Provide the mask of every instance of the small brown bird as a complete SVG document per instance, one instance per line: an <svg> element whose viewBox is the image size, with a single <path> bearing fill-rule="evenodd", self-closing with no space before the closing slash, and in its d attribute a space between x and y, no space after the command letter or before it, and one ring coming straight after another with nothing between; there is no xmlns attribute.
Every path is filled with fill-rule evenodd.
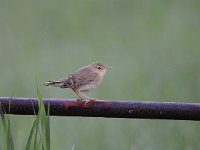
<svg viewBox="0 0 200 150"><path fill-rule="evenodd" d="M69 74L66 78L60 80L52 81L45 82L44 85L49 86L64 88L69 88L73 90L78 96L81 100L85 98L87 98L90 100L96 100L87 96L80 92L87 92L91 90L97 88L95 87L101 83L106 72L109 67L109 69L112 67L107 66L105 63L98 61L95 62L86 66L81 67L81 68L73 73Z"/></svg>

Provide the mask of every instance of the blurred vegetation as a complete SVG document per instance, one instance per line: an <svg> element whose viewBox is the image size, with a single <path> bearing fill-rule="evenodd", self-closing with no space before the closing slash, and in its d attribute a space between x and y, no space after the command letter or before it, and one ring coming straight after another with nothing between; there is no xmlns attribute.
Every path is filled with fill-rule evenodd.
<svg viewBox="0 0 200 150"><path fill-rule="evenodd" d="M43 1L20 0L16 1L12 0L8 1L0 0L0 77L1 81L0 88L0 96L36 97L36 81L42 90L43 97L76 98L76 96L71 90L63 90L56 88L47 88L42 85L44 81L61 78L85 64L88 64L96 60L101 60L114 68L109 70L102 85L87 95L103 99L111 99L169 101L192 102L199 102L200 98L200 21L200 1L196 0L184 1L160 1L156 0L150 1L133 1L105 0L99 1L95 0ZM75 145L74 149L89 150L100 150L104 149L115 150L139 150L146 149L150 150L161 149L171 150L184 149L194 150L199 149L200 145L199 141L200 137L199 131L200 127L198 122L125 119L88 118L78 117L51 117L51 146L52 150L63 150L70 149ZM34 120L34 116L16 116L12 115L10 120L15 148L17 150L24 149ZM2 141L2 124L0 124L0 141ZM0 142L0 147L2 147L2 142Z"/></svg>

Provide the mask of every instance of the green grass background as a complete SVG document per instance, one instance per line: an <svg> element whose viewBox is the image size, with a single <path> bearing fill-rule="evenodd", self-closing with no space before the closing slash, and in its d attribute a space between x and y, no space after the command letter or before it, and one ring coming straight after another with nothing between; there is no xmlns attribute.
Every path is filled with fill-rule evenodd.
<svg viewBox="0 0 200 150"><path fill-rule="evenodd" d="M63 90L56 88L47 88L42 85L44 81L61 78L85 64L88 64L96 60L102 60L114 68L109 70L102 85L88 95L100 99L104 99L154 101L165 101L196 102L200 102L200 1L196 0L169 1L159 0L146 1L132 0L121 1L119 0L87 0L83 1L79 0L59 1L20 0L16 1L12 0L0 0L0 96L36 97L36 80L44 97L76 98L75 94L69 90ZM190 150L197 150L200 146L200 126L198 122L186 121L123 119L90 118L76 117L51 117L51 150L64 150L71 149L75 144L75 150L100 150L104 149L113 150ZM34 120L34 116L10 116L14 144L16 150L24 149L32 125ZM0 124L0 141L2 141L2 124ZM2 142L0 142L0 149L2 146Z"/></svg>

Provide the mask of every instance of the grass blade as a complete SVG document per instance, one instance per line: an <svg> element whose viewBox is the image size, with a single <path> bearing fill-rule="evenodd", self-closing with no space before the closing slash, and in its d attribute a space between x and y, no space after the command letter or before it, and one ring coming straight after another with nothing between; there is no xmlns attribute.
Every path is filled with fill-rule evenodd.
<svg viewBox="0 0 200 150"><path fill-rule="evenodd" d="M3 134L5 137L3 139L3 146L4 144L3 149L5 150L9 149L7 147L7 123L3 109L1 102L0 104L0 110L2 123L3 129Z"/></svg>
<svg viewBox="0 0 200 150"><path fill-rule="evenodd" d="M50 125L49 112L50 106L48 103L47 115L46 112L45 107L42 100L42 96L40 92L38 87L37 86L37 90L38 106L38 113L31 129L26 146L26 149L24 150L31 150L32 147L34 150L42 149L45 150L50 150ZM32 140L33 141L33 148L32 146ZM34 107L33 108L34 110Z"/></svg>
<svg viewBox="0 0 200 150"><path fill-rule="evenodd" d="M44 150L49 150L47 144L47 130L46 132L47 128L47 123L46 121L47 117L45 107L42 100L42 96L40 92L38 87L37 88L38 105L39 107L38 116L40 120L41 132L41 134L42 146Z"/></svg>
<svg viewBox="0 0 200 150"><path fill-rule="evenodd" d="M46 117L46 114L44 105L42 101L42 96L40 92L38 87L37 86L37 91L38 103L39 109L38 113L38 117L40 121L41 129L41 136L40 134L42 142L42 146L44 150L47 150L46 137L46 119L45 121Z"/></svg>
<svg viewBox="0 0 200 150"><path fill-rule="evenodd" d="M8 143L6 144L8 144L7 148L8 146L8 150L14 150L14 145L13 140L12 133L10 125L10 119L8 115L7 119L8 125L7 123L8 127L7 130L8 128L7 133L7 137Z"/></svg>
<svg viewBox="0 0 200 150"><path fill-rule="evenodd" d="M31 148L31 142L35 131L36 132L37 132L38 120L38 118L36 118L34 122L30 132L29 135L26 145L26 146L25 150L30 150ZM36 137L35 136L35 138L36 138Z"/></svg>
<svg viewBox="0 0 200 150"><path fill-rule="evenodd" d="M3 134L5 137L3 138L3 142L4 148L2 149L7 150L14 150L14 145L13 140L12 133L10 125L10 119L8 115L6 115L6 113L3 109L3 107L1 103L0 104L0 111L2 123L3 129Z"/></svg>
<svg viewBox="0 0 200 150"><path fill-rule="evenodd" d="M47 149L50 150L50 121L49 117L50 113L50 104L48 103L47 113L46 120L46 137Z"/></svg>

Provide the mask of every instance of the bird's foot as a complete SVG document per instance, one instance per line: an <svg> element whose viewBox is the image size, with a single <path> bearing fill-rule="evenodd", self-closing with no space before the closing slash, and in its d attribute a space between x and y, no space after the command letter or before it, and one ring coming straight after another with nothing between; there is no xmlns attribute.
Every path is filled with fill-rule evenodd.
<svg viewBox="0 0 200 150"><path fill-rule="evenodd" d="M96 98L90 98L89 100L85 102L85 106L86 105L90 104L96 101Z"/></svg>
<svg viewBox="0 0 200 150"><path fill-rule="evenodd" d="M85 100L83 99L79 98L81 99L76 99L77 103L78 102Z"/></svg>

